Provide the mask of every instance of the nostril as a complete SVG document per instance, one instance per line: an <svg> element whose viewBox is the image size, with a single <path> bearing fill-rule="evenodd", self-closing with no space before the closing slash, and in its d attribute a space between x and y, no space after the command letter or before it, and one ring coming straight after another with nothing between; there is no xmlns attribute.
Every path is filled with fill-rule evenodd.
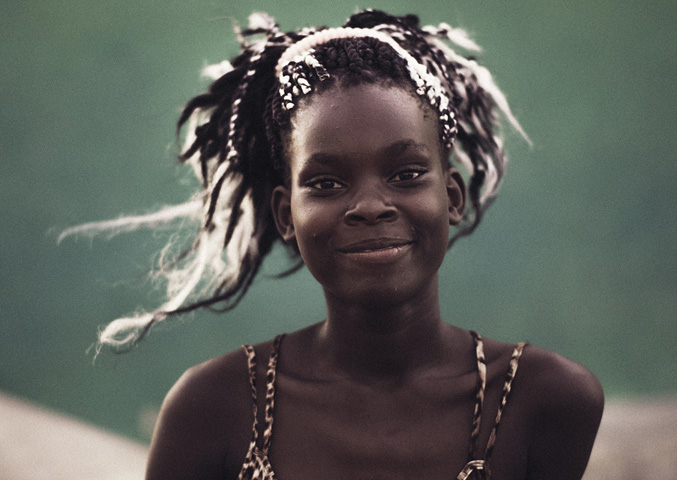
<svg viewBox="0 0 677 480"><path fill-rule="evenodd" d="M376 218L383 220L387 220L395 218L396 215L394 210L389 210L387 211L382 213Z"/></svg>
<svg viewBox="0 0 677 480"><path fill-rule="evenodd" d="M358 222L363 222L367 219L359 215L353 213L349 213L345 216L348 221L353 223Z"/></svg>

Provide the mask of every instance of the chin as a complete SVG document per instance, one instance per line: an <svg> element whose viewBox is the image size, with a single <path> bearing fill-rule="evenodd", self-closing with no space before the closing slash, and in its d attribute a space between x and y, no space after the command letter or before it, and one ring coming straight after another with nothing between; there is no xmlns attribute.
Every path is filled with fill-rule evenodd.
<svg viewBox="0 0 677 480"><path fill-rule="evenodd" d="M347 285L336 285L325 289L326 294L345 303L349 303L367 310L378 309L388 309L396 307L408 302L413 301L422 296L428 296L431 288L436 289L438 284L434 279L424 282L415 282L399 281L390 276L380 281L376 279L363 278L362 281L354 281Z"/></svg>

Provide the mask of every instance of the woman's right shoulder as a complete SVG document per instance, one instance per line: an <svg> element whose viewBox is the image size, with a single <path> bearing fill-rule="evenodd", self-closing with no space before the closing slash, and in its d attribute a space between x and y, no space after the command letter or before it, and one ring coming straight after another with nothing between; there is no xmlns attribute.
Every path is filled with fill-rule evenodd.
<svg viewBox="0 0 677 480"><path fill-rule="evenodd" d="M251 437L253 420L252 397L247 356L241 348L230 353L212 359L190 368L182 375L170 390L163 403L154 432L149 459L147 479L200 478L231 478L234 472L235 478L246 454Z"/></svg>
<svg viewBox="0 0 677 480"><path fill-rule="evenodd" d="M211 359L190 368L183 373L168 393L165 402L168 406L192 406L200 407L200 411L216 415L225 414L232 417L232 412L244 409L250 414L252 410L252 400L248 354L243 347L229 353ZM272 348L273 340L252 346L260 376L262 367L266 364Z"/></svg>
<svg viewBox="0 0 677 480"><path fill-rule="evenodd" d="M188 399L192 401L207 401L216 396L224 400L237 401L237 392L242 391L250 391L248 362L246 352L241 348L226 354L216 357L194 366L185 371L177 381L169 392L166 401L180 401Z"/></svg>

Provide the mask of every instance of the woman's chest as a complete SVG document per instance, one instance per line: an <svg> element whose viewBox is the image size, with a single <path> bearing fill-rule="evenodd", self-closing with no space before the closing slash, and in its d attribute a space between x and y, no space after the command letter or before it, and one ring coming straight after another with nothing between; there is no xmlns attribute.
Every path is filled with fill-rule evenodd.
<svg viewBox="0 0 677 480"><path fill-rule="evenodd" d="M332 385L328 382L311 385L283 379L278 383L269 458L279 480L317 479L320 474L323 480L340 479L410 479L415 477L454 479L470 459L482 457L498 402L486 401L487 411L477 439L477 451L471 454L475 398L474 377L456 379L452 382L440 381L438 385L421 385L402 389L373 386ZM523 478L526 467L526 453L519 451L521 443L500 441L503 478ZM522 437L523 433L514 431L519 425L507 423L501 435Z"/></svg>

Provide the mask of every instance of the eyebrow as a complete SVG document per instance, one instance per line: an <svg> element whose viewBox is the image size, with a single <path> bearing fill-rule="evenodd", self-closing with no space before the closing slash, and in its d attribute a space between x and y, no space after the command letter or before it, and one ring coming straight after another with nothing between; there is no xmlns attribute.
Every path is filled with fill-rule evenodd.
<svg viewBox="0 0 677 480"><path fill-rule="evenodd" d="M382 149L380 153L389 156L397 156L401 155L411 148L422 153L428 153L429 149L425 144L418 143L411 139L404 139L396 142ZM326 165L330 165L336 162L340 155L332 154L322 152L318 152L310 155L304 163L304 165L315 164Z"/></svg>
<svg viewBox="0 0 677 480"><path fill-rule="evenodd" d="M391 155L391 156L400 155L405 152L409 149L412 149L427 153L429 149L425 144L418 143L411 139L407 139L396 142L389 146L384 149L384 153Z"/></svg>

